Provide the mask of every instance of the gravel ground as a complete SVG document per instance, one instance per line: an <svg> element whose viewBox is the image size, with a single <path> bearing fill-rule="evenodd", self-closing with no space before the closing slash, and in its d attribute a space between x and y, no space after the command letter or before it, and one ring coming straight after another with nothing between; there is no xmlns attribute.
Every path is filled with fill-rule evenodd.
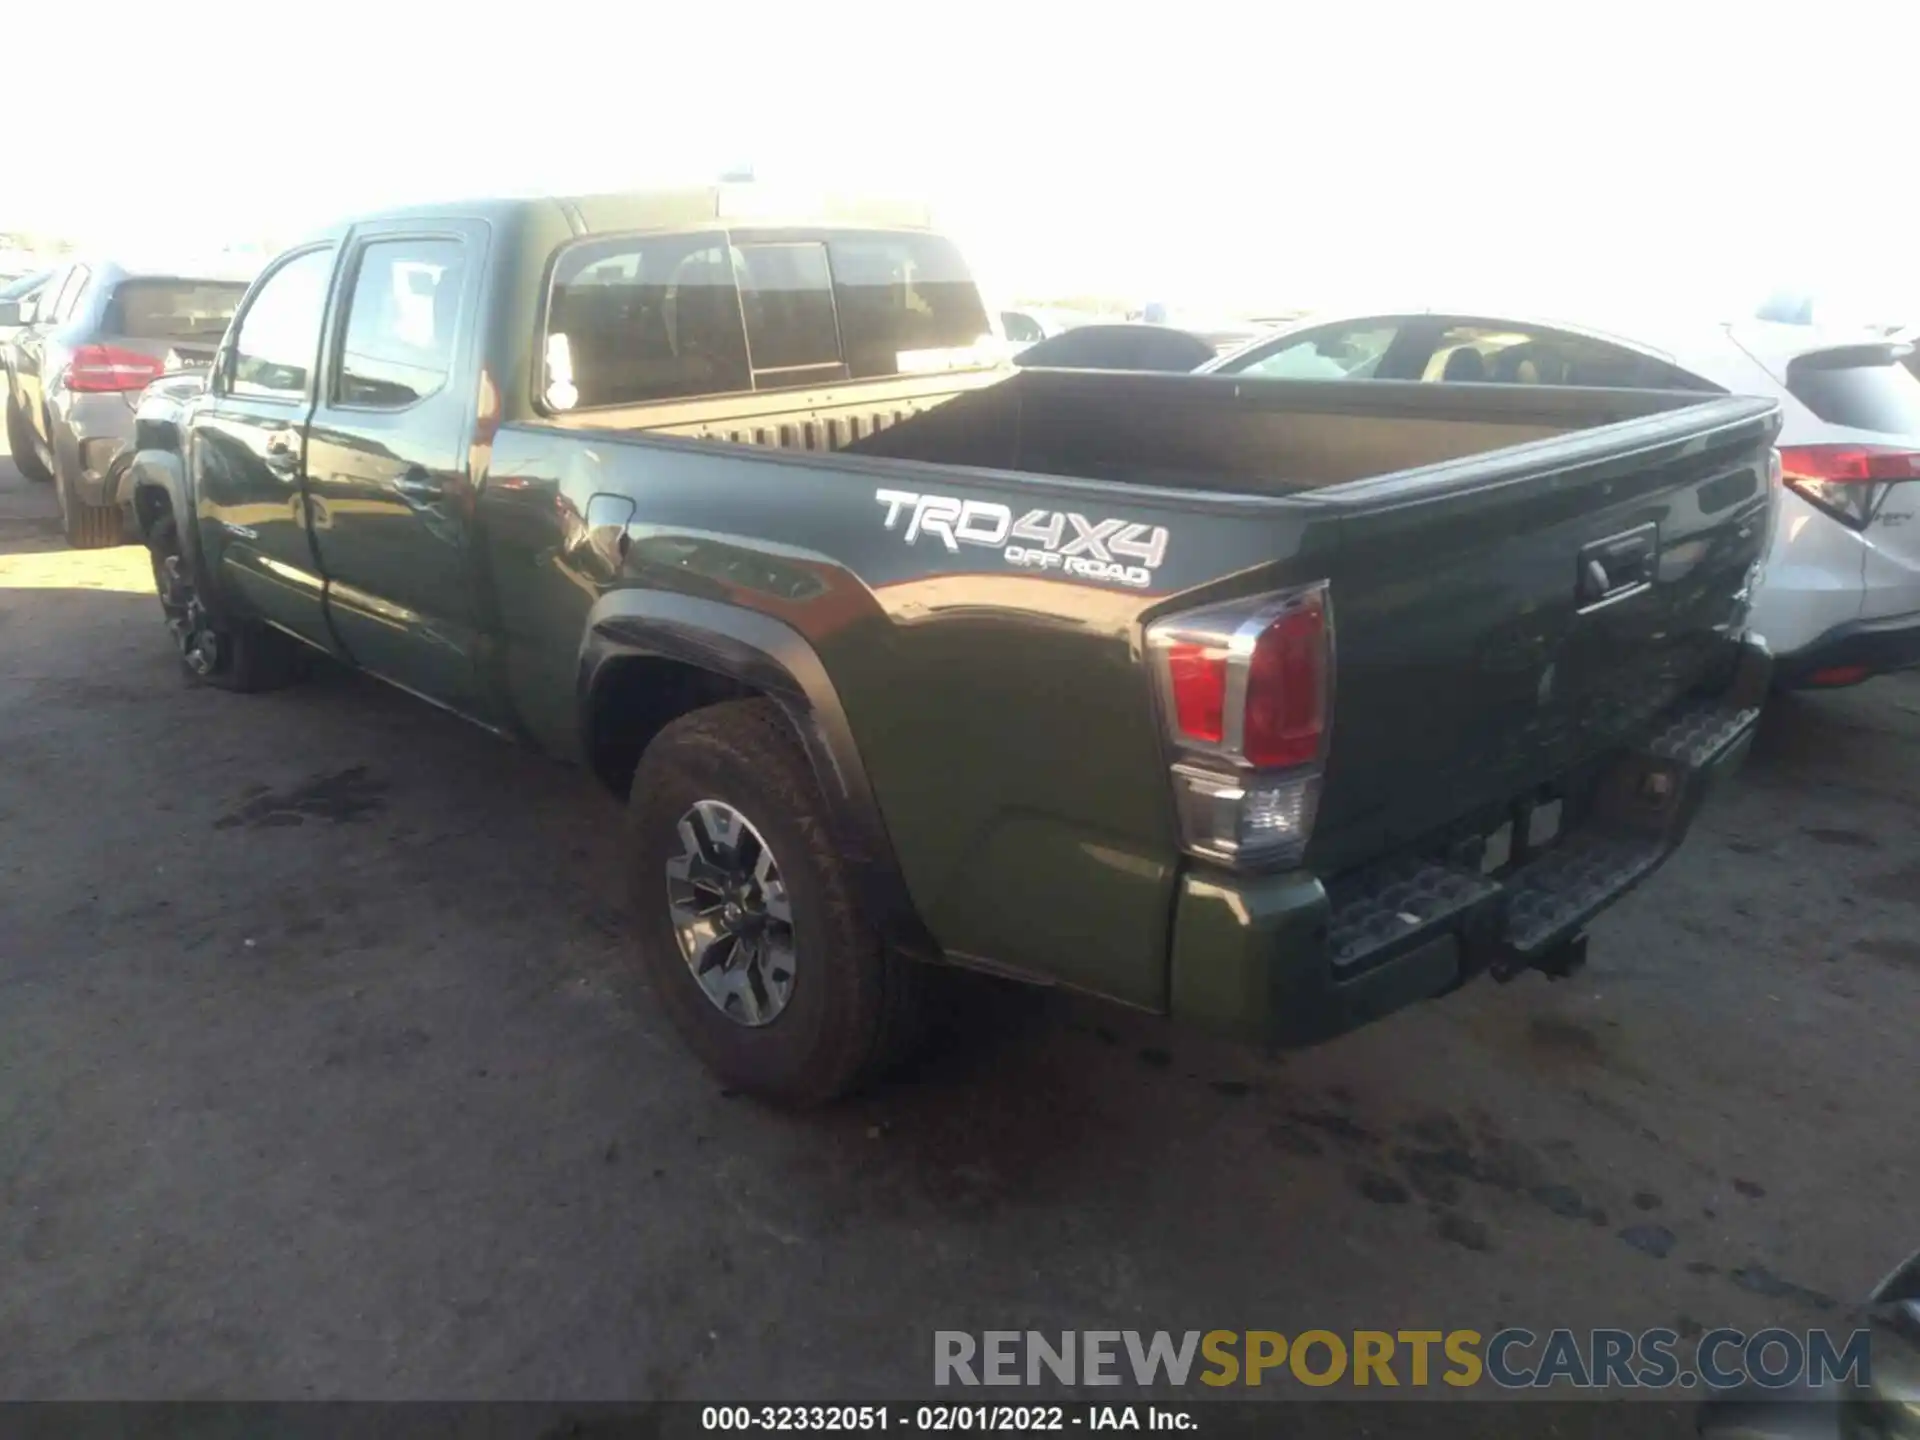
<svg viewBox="0 0 1920 1440"><path fill-rule="evenodd" d="M1920 1129L1911 1122L1920 998L1920 676L1775 705L1744 777L1714 802L1682 855L1596 926L1592 965L1574 980L1483 984L1316 1051L1272 1061L1084 1002L996 990L913 1075L830 1113L791 1119L722 1093L688 1058L624 960L614 804L588 781L375 684L332 672L295 691L252 698L187 687L164 638L141 550L70 553L58 541L50 494L0 464L0 1391L7 1397L906 1398L929 1390L934 1328L1400 1328L1823 1324L1915 1244Z"/></svg>

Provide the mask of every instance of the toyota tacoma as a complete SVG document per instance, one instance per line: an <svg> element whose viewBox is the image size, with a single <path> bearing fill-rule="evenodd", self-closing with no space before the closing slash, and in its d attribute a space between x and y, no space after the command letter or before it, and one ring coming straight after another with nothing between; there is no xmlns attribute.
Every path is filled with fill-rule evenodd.
<svg viewBox="0 0 1920 1440"><path fill-rule="evenodd" d="M913 206L825 197L785 212L750 187L413 208L337 226L273 261L252 285L206 373L165 379L142 399L131 477L166 620L191 675L242 692L293 681L313 651L376 676L513 740L591 767L626 804L632 951L690 1046L731 1086L794 1104L842 1095L902 1051L939 965L1071 987L1267 1047L1310 1044L1487 973L1564 972L1582 958L1586 923L1673 852L1708 788L1749 746L1770 664L1745 615L1771 527L1772 401L1654 391L1369 384L1011 368L961 256Z"/></svg>

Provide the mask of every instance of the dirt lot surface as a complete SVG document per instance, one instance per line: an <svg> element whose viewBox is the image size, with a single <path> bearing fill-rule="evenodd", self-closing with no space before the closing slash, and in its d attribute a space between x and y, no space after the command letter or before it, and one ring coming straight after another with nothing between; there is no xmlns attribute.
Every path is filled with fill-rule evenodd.
<svg viewBox="0 0 1920 1440"><path fill-rule="evenodd" d="M915 1074L833 1112L794 1119L724 1094L689 1060L625 960L615 804L589 781L373 683L331 672L294 691L244 698L185 685L162 629L141 550L65 551L48 493L0 463L0 1395L48 1396L902 1398L929 1391L934 1328L1383 1328L1820 1324L1920 1241L1913 1106L1920 1042L1920 676L1774 706L1750 769L1711 807L1684 853L1596 927L1591 967L1570 982L1485 983L1316 1051L1272 1061L1080 1001L996 994Z"/></svg>

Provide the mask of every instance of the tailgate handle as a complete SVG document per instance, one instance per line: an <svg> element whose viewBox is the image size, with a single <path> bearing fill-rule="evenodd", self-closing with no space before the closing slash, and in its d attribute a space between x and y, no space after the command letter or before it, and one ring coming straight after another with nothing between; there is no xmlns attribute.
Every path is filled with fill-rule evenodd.
<svg viewBox="0 0 1920 1440"><path fill-rule="evenodd" d="M1633 530L1591 542L1580 550L1577 561L1576 600L1583 611L1612 603L1649 587L1653 579L1657 549L1657 526L1650 522Z"/></svg>

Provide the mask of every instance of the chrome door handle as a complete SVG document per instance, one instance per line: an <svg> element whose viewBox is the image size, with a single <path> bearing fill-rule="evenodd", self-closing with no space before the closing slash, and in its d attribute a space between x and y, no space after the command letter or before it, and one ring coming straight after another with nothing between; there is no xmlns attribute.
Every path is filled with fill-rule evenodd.
<svg viewBox="0 0 1920 1440"><path fill-rule="evenodd" d="M443 496L443 488L422 469L416 467L408 470L393 481L393 487L400 494L410 500L426 503L440 500Z"/></svg>
<svg viewBox="0 0 1920 1440"><path fill-rule="evenodd" d="M296 431L282 430L269 435L265 441L263 461L268 469L285 478L293 478L298 475L301 464L300 437Z"/></svg>

